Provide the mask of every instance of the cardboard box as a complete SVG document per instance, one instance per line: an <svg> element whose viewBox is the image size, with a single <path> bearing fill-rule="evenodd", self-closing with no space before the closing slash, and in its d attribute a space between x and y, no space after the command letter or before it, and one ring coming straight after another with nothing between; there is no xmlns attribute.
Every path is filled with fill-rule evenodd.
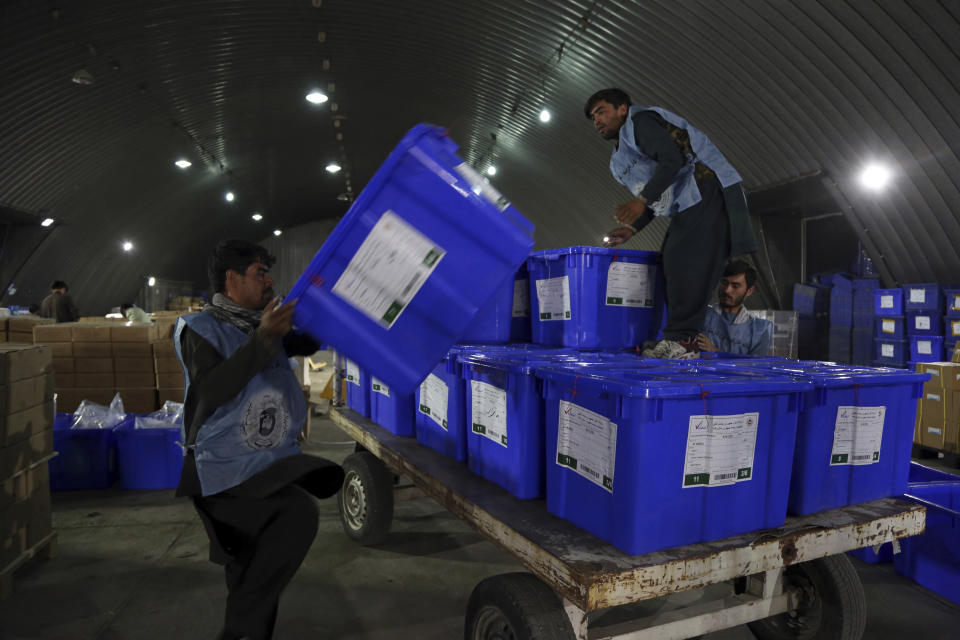
<svg viewBox="0 0 960 640"><path fill-rule="evenodd" d="M160 388L158 391L158 406L162 407L165 402L170 401L181 403L183 403L185 399L185 388Z"/></svg>
<svg viewBox="0 0 960 640"><path fill-rule="evenodd" d="M47 346L28 346L2 345L0 349L0 385L4 385L14 381L46 374L53 370L51 351Z"/></svg>
<svg viewBox="0 0 960 640"><path fill-rule="evenodd" d="M18 413L44 403L53 398L53 381L51 375L45 375L16 381L4 386L0 386L0 419L5 420L9 414Z"/></svg>
<svg viewBox="0 0 960 640"><path fill-rule="evenodd" d="M72 327L77 323L59 323L61 324L38 325L33 328L34 342L41 344L48 344L52 342L72 342Z"/></svg>
<svg viewBox="0 0 960 640"><path fill-rule="evenodd" d="M183 368L179 360L175 358L164 357L155 359L155 369L157 373L178 373L183 374Z"/></svg>
<svg viewBox="0 0 960 640"><path fill-rule="evenodd" d="M118 372L114 373L116 389L120 391L123 396L123 389L140 389L149 388L153 389L155 384L155 375L151 370L144 372Z"/></svg>
<svg viewBox="0 0 960 640"><path fill-rule="evenodd" d="M117 358L151 358L153 353L152 344L143 342L111 342L112 357Z"/></svg>
<svg viewBox="0 0 960 640"><path fill-rule="evenodd" d="M68 373L73 373L75 370L75 363L73 358L52 358L52 369L55 374Z"/></svg>
<svg viewBox="0 0 960 640"><path fill-rule="evenodd" d="M925 392L922 400L920 436L922 445L932 448L945 451L956 451L958 444L958 427L960 427L960 392L951 390L938 390L938 392Z"/></svg>
<svg viewBox="0 0 960 640"><path fill-rule="evenodd" d="M74 357L73 348L73 342L51 342L46 344L50 349L53 357Z"/></svg>
<svg viewBox="0 0 960 640"><path fill-rule="evenodd" d="M76 373L54 373L55 390L74 388L77 386L76 381Z"/></svg>
<svg viewBox="0 0 960 640"><path fill-rule="evenodd" d="M0 448L0 477L8 478L32 465L53 452L53 432L51 428L35 434L10 446Z"/></svg>
<svg viewBox="0 0 960 640"><path fill-rule="evenodd" d="M159 320L157 323L157 337L159 340L172 339L175 330L176 320L169 321L167 320Z"/></svg>
<svg viewBox="0 0 960 640"><path fill-rule="evenodd" d="M28 344L33 344L34 342L32 332L23 332L11 331L7 333L7 343Z"/></svg>
<svg viewBox="0 0 960 640"><path fill-rule="evenodd" d="M56 321L51 318L46 318L33 315L16 315L8 318L7 328L9 332L23 332L33 334L34 326L52 324Z"/></svg>
<svg viewBox="0 0 960 640"><path fill-rule="evenodd" d="M52 402L44 403L21 411L9 414L0 423L0 447L5 447L27 438L36 433L53 428L54 415Z"/></svg>
<svg viewBox="0 0 960 640"><path fill-rule="evenodd" d="M42 462L17 473L0 482L0 511L6 510L13 504L33 499L42 502L49 503L50 497L49 469L48 462Z"/></svg>
<svg viewBox="0 0 960 640"><path fill-rule="evenodd" d="M75 373L75 383L74 387L78 387L96 389L116 389L115 378L114 372L83 372L81 373Z"/></svg>
<svg viewBox="0 0 960 640"><path fill-rule="evenodd" d="M105 358L74 358L74 373L113 373L113 359L109 357Z"/></svg>
<svg viewBox="0 0 960 640"><path fill-rule="evenodd" d="M73 342L73 358L112 358L112 345L108 342Z"/></svg>
<svg viewBox="0 0 960 640"><path fill-rule="evenodd" d="M73 413L82 401L85 400L108 407L117 391L110 389L74 388L58 390L56 396L56 409L58 413Z"/></svg>
<svg viewBox="0 0 960 640"><path fill-rule="evenodd" d="M176 354L173 341L172 339L168 340L163 340L152 343L153 354L156 359L167 358L176 358Z"/></svg>
<svg viewBox="0 0 960 640"><path fill-rule="evenodd" d="M22 502L11 506L7 509L0 513L0 569L4 568L18 559L20 555L26 551L27 544L26 508Z"/></svg>
<svg viewBox="0 0 960 640"><path fill-rule="evenodd" d="M111 342L144 342L149 343L157 340L157 326L151 323L129 323L125 324L112 326L110 330Z"/></svg>
<svg viewBox="0 0 960 640"><path fill-rule="evenodd" d="M185 379L182 370L178 373L157 373L156 380L156 388L185 388Z"/></svg>
<svg viewBox="0 0 960 640"><path fill-rule="evenodd" d="M154 369L153 359L150 357L127 357L123 358L114 358L114 371L119 373L128 372L144 372L153 373Z"/></svg>
<svg viewBox="0 0 960 640"><path fill-rule="evenodd" d="M120 392L123 402L125 411L129 413L144 414L151 413L157 409L157 393L156 389L151 387L143 389L125 389Z"/></svg>
<svg viewBox="0 0 960 640"><path fill-rule="evenodd" d="M73 342L111 342L111 327L109 324L73 323L72 326L71 338Z"/></svg>
<svg viewBox="0 0 960 640"><path fill-rule="evenodd" d="M916 367L918 371L930 374L932 378L925 383L925 390L938 388L943 389L960 390L960 363L942 362L931 362L929 363L917 363Z"/></svg>

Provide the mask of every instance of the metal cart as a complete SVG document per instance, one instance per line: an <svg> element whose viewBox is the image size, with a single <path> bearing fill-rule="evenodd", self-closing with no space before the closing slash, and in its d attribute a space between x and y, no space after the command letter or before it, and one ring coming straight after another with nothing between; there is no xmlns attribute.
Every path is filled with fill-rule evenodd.
<svg viewBox="0 0 960 640"><path fill-rule="evenodd" d="M469 472L466 466L418 444L414 438L397 437L348 408L331 408L330 416L357 444L357 450L344 461L346 480L338 498L344 531L362 544L380 543L388 536L394 501L394 478L400 475L522 563L531 572L506 574L485 579L474 589L467 607L465 637L469 640L629 640L680 640L746 623L760 640L791 638L845 640L859 640L865 627L865 601L859 577L844 552L923 533L926 513L922 506L896 499L884 499L804 517L788 518L785 527L633 557L566 521L548 513L543 500L518 500L492 483ZM700 599L681 608L656 607L652 615L634 615L631 606L694 590L701 590Z"/></svg>

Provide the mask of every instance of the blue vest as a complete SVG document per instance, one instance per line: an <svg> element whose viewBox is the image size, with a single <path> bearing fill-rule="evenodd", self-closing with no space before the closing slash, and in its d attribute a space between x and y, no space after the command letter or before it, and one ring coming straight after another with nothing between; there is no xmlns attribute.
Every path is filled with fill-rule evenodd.
<svg viewBox="0 0 960 640"><path fill-rule="evenodd" d="M728 321L719 310L713 307L708 307L704 321L703 333L708 337L716 348L723 352L735 354L762 356L770 355L769 351L772 337L772 322L752 315L744 307L732 322Z"/></svg>
<svg viewBox="0 0 960 640"><path fill-rule="evenodd" d="M212 495L238 485L281 459L301 453L296 439L306 418L306 401L286 354L282 350L269 366L259 371L239 394L216 410L199 429L195 442L187 445L193 449L203 496ZM174 347L184 369L187 391L191 381L181 353L181 333L186 326L207 340L225 360L251 338L247 333L204 312L180 317L175 331ZM185 423L181 434L186 444Z"/></svg>
<svg viewBox="0 0 960 640"><path fill-rule="evenodd" d="M652 176L658 163L643 152L636 143L632 119L634 115L642 111L654 111L670 124L687 131L695 157L688 154L684 165L677 174L675 179L656 202L647 204L656 216L669 216L686 209L700 202L701 195L694 177L694 164L699 161L714 171L723 188L742 182L742 178L707 136L676 114L659 107L631 106L627 118L619 133L619 143L611 155L610 168L615 179L629 189L635 196L639 195Z"/></svg>

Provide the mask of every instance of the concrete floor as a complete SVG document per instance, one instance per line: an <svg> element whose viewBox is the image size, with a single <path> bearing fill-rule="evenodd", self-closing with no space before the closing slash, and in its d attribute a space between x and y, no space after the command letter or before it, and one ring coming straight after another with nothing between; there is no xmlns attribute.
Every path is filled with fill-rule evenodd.
<svg viewBox="0 0 960 640"><path fill-rule="evenodd" d="M207 538L189 502L172 498L172 492L131 492L111 491L54 493L54 525L59 535L58 556L46 563L29 563L16 574L14 595L0 604L0 639L138 640L150 638L213 639L219 630L225 595L221 568L207 561ZM397 503L391 538L378 548L360 547L343 534L334 500L321 502L319 532L309 555L283 598L275 638L367 640L406 638L445 640L463 637L463 617L471 590L486 576L522 570L522 566L428 498ZM854 560L863 581L868 603L867 639L954 640L960 636L960 608L894 573L892 565L867 565ZM351 452L354 444L326 419L315 419L310 450L339 461ZM709 635L710 640L749 640L754 637L744 626Z"/></svg>

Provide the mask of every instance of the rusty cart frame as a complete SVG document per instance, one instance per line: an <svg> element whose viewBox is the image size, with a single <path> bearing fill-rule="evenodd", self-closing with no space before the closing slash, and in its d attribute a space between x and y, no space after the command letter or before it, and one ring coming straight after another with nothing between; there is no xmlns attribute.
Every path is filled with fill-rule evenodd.
<svg viewBox="0 0 960 640"><path fill-rule="evenodd" d="M407 477L421 494L431 497L503 550L517 558L538 581L525 574L507 574L484 580L474 591L467 609L466 639L497 638L549 640L681 640L744 624L761 640L797 637L818 638L805 633L811 619L832 628L830 638L859 640L865 625L865 605L860 581L845 552L921 534L925 525L925 507L899 499L884 499L804 517L792 517L780 528L632 557L570 523L548 513L543 500L518 500L494 484L469 472L465 465L418 444L415 438L397 437L349 408L331 407L330 418L359 446L344 463L348 475L338 500L345 531L359 541L372 545L386 538L393 509L395 476ZM698 589L722 583L734 586L722 597L706 598L683 607L612 623L599 619L598 612ZM365 515L379 513L373 532ZM366 539L353 534L366 525Z"/></svg>

